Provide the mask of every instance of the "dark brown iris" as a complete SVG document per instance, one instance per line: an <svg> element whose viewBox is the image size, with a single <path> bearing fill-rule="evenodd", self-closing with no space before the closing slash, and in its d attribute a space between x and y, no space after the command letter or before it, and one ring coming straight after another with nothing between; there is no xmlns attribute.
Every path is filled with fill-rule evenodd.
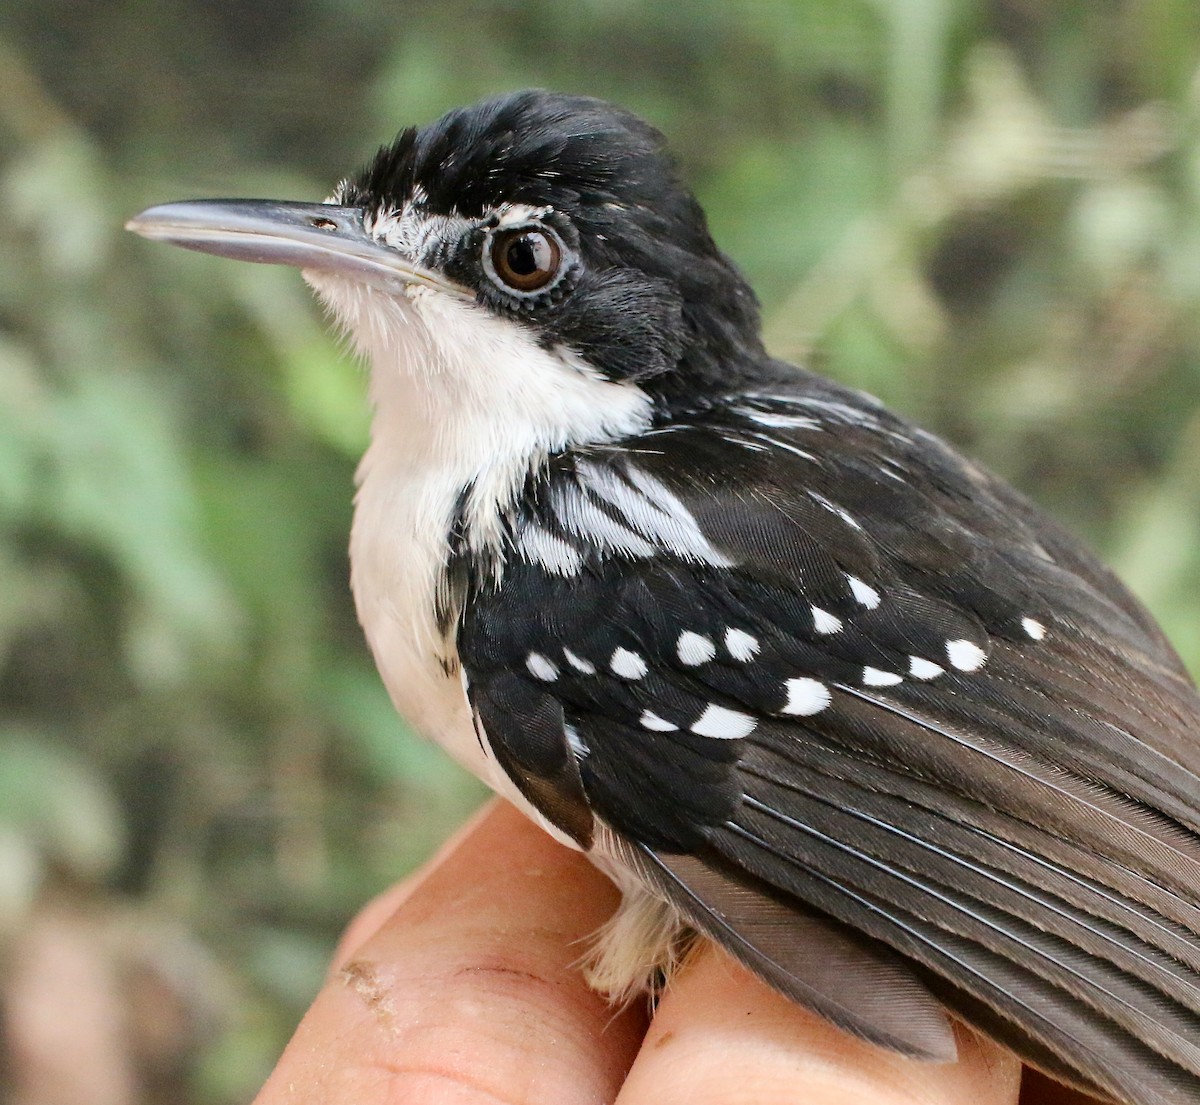
<svg viewBox="0 0 1200 1105"><path fill-rule="evenodd" d="M534 292L548 284L557 276L562 259L562 251L557 241L551 234L539 229L527 227L496 233L491 248L492 265L496 274L503 283L514 290L522 292Z"/></svg>

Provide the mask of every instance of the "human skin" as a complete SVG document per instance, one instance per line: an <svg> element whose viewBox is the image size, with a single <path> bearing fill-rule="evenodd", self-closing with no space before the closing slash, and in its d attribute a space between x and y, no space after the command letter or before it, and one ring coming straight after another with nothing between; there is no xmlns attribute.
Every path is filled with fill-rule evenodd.
<svg viewBox="0 0 1200 1105"><path fill-rule="evenodd" d="M490 803L418 873L374 900L355 920L342 940L325 984L254 1105L601 1105L791 1105L1014 1105L1059 1105L1090 1100L1035 1076L1022 1083L1020 1064L1000 1048L958 1025L959 1062L942 1066L911 1061L858 1040L777 995L718 949L708 943L688 958L649 1017L642 1003L617 1011L587 987L578 965L588 938L615 908L617 892L582 856L560 846L505 803Z"/></svg>

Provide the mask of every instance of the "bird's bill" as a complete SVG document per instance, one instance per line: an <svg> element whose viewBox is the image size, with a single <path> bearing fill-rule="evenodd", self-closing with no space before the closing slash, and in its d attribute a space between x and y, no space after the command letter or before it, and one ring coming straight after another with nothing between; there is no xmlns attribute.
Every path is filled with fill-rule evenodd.
<svg viewBox="0 0 1200 1105"><path fill-rule="evenodd" d="M396 291L419 284L464 297L470 293L373 238L364 227L363 208L284 201L234 199L173 202L149 208L126 222L126 229L147 238L229 258L260 263L283 264L307 270L331 273Z"/></svg>

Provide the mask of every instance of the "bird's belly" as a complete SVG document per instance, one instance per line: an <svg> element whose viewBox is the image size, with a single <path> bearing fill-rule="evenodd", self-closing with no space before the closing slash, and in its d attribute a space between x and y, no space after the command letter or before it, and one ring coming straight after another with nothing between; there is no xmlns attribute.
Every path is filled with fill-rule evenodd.
<svg viewBox="0 0 1200 1105"><path fill-rule="evenodd" d="M435 618L435 596L448 551L444 535L456 492L448 487L443 496L430 496L428 480L416 488L402 475L366 468L360 485L350 543L351 581L358 617L384 683L400 715L423 737L438 744L459 764L513 804L563 844L576 849L580 846L551 824L523 796L493 757L485 735L476 729L466 691L467 684L453 636L440 631Z"/></svg>

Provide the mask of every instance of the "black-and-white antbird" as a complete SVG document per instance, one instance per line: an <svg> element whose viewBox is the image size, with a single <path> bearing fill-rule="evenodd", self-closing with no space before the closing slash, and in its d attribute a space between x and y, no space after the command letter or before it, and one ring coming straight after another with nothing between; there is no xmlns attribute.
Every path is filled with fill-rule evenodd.
<svg viewBox="0 0 1200 1105"><path fill-rule="evenodd" d="M214 200L155 206L128 224L142 235L221 255L298 266L370 364L373 435L361 467L351 547L356 606L386 685L403 715L559 838L587 852L624 890L624 908L604 939L592 976L611 993L630 992L666 961L684 930L707 934L785 994L880 1046L938 1062L955 1053L946 1010L1002 1041L1034 1066L1091 1091L1137 1105L1200 1103L1200 698L1160 629L1102 565L1014 490L871 399L766 354L754 292L715 244L654 129L622 110L595 100L530 90L486 101L402 134L324 204Z"/></svg>

